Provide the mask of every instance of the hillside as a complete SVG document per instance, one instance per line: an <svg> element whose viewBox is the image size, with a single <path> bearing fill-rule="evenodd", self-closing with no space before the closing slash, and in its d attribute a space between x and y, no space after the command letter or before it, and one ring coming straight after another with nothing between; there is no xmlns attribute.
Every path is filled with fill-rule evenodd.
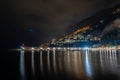
<svg viewBox="0 0 120 80"><path fill-rule="evenodd" d="M107 40L119 40L120 38L120 33L119 35L120 31L120 4L113 7L114 8L109 8L101 11L92 16L81 21L75 26L74 27L78 28L69 34L65 36L61 37L57 39L52 40L50 44L51 45L58 46L62 45L61 46L65 45L64 46L67 44L72 44L77 43L75 44L81 43L87 41L97 41L101 42Z"/></svg>

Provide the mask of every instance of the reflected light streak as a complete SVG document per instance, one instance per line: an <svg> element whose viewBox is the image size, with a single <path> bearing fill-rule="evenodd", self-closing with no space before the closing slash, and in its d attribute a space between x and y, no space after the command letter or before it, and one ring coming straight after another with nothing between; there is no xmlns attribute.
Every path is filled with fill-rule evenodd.
<svg viewBox="0 0 120 80"><path fill-rule="evenodd" d="M32 58L31 63L33 76L35 76L35 69L34 58L34 51L32 51Z"/></svg>
<svg viewBox="0 0 120 80"><path fill-rule="evenodd" d="M101 50L100 55L100 66L103 67L103 61L102 63L103 57L102 59L103 54L103 50Z"/></svg>
<svg viewBox="0 0 120 80"><path fill-rule="evenodd" d="M72 70L73 75L77 75L78 73L78 69L77 56L77 51L75 51L71 54L72 56L71 55L72 59L71 63L73 64L72 67L73 67Z"/></svg>
<svg viewBox="0 0 120 80"><path fill-rule="evenodd" d="M63 57L61 56L65 53L59 53L58 64L59 69L58 67L58 69L60 73L62 72L63 68L62 62L63 58L62 60Z"/></svg>
<svg viewBox="0 0 120 80"><path fill-rule="evenodd" d="M25 80L25 69L24 56L24 51L20 50L20 68L21 80Z"/></svg>
<svg viewBox="0 0 120 80"><path fill-rule="evenodd" d="M68 69L68 73L71 73L71 66L70 61L71 63L70 59L71 61L70 56L70 51L67 51L67 63Z"/></svg>
<svg viewBox="0 0 120 80"><path fill-rule="evenodd" d="M79 78L83 78L81 77L85 78L86 76L86 79L83 80L87 80L86 74L85 76L85 70L82 63L83 63L82 60L82 56L83 56L80 50L77 57L78 57L78 70L79 74L77 75Z"/></svg>
<svg viewBox="0 0 120 80"><path fill-rule="evenodd" d="M47 64L48 72L50 75L50 51L47 51Z"/></svg>
<svg viewBox="0 0 120 80"><path fill-rule="evenodd" d="M43 60L42 55L42 51L40 51L40 69L42 74L44 74L44 72L43 69L44 71L43 66Z"/></svg>
<svg viewBox="0 0 120 80"><path fill-rule="evenodd" d="M117 63L117 55L115 54L117 54L115 49L114 52L114 60L116 65Z"/></svg>
<svg viewBox="0 0 120 80"><path fill-rule="evenodd" d="M56 55L55 50L53 50L53 69L56 76L57 74L57 70L56 61L56 57L55 53Z"/></svg>
<svg viewBox="0 0 120 80"><path fill-rule="evenodd" d="M69 74L73 73L71 71L72 68L71 67L72 62L69 60L71 59L70 56L71 58L70 53L69 51L65 51L63 52L64 58L63 56L64 64L64 69L63 69L65 74L71 75ZM74 65L74 64L73 63L73 65Z"/></svg>
<svg viewBox="0 0 120 80"><path fill-rule="evenodd" d="M82 65L80 61L81 61L80 58L81 60L79 53L81 52L79 51L80 52L76 51L74 53L74 65L75 63L74 68L74 73L76 76L77 77L82 79L82 77L84 74L82 73L83 67L82 69Z"/></svg>
<svg viewBox="0 0 120 80"><path fill-rule="evenodd" d="M86 63L85 61L86 67L86 71L88 76L90 77L92 75L91 70L91 69L88 57L88 50L86 50L86 61L85 59Z"/></svg>

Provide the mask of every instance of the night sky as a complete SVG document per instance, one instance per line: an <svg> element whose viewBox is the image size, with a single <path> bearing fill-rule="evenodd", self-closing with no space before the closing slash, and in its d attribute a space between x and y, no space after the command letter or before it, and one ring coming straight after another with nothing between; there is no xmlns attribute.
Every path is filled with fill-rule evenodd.
<svg viewBox="0 0 120 80"><path fill-rule="evenodd" d="M71 27L72 25L72 27L82 20L93 15L97 12L101 11L101 10L106 8L111 7L116 4L120 3L120 0L5 0L0 2L1 6L0 21L0 35L1 39L0 43L2 48L11 47L9 48L18 47L21 43L25 43L26 46L37 46L43 43L49 42L52 38L56 38L61 36L67 34Z"/></svg>

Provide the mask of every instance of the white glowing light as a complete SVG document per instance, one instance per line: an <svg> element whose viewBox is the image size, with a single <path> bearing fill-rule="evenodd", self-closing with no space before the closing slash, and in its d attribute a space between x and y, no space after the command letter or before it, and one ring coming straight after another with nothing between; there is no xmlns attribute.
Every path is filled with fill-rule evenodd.
<svg viewBox="0 0 120 80"><path fill-rule="evenodd" d="M54 47L53 49L55 50L57 48Z"/></svg>
<svg viewBox="0 0 120 80"><path fill-rule="evenodd" d="M85 47L86 51L88 48L89 47Z"/></svg>
<svg viewBox="0 0 120 80"><path fill-rule="evenodd" d="M49 46L47 49L48 50L50 50Z"/></svg>
<svg viewBox="0 0 120 80"><path fill-rule="evenodd" d="M33 46L31 49L34 50Z"/></svg>
<svg viewBox="0 0 120 80"><path fill-rule="evenodd" d="M58 51L59 50L62 48L58 47Z"/></svg>
<svg viewBox="0 0 120 80"><path fill-rule="evenodd" d="M71 48L68 47L67 49L69 50Z"/></svg>
<svg viewBox="0 0 120 80"><path fill-rule="evenodd" d="M40 47L41 50L44 48Z"/></svg>
<svg viewBox="0 0 120 80"><path fill-rule="evenodd" d="M26 49L23 47L21 47L21 49Z"/></svg>

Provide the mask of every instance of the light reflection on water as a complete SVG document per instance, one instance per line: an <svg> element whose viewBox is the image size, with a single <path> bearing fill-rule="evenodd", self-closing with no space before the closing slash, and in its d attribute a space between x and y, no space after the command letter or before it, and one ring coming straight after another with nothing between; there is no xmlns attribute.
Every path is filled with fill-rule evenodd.
<svg viewBox="0 0 120 80"><path fill-rule="evenodd" d="M26 79L25 76L26 76L25 73L25 69L24 56L24 51L21 50L20 53L20 68L21 78L22 80Z"/></svg>
<svg viewBox="0 0 120 80"><path fill-rule="evenodd" d="M43 75L44 73L43 62L42 50L41 52L40 50L40 71Z"/></svg>
<svg viewBox="0 0 120 80"><path fill-rule="evenodd" d="M55 75L57 75L57 71L56 60L56 54L54 49L53 51L53 70Z"/></svg>
<svg viewBox="0 0 120 80"><path fill-rule="evenodd" d="M41 79L45 77L52 78L50 77L55 77L55 79L60 79L58 78L64 77L68 77L67 79L71 78L79 80L96 80L100 78L101 78L100 80L108 80L112 77L112 80L114 77L114 80L119 80L120 75L120 56L119 51L113 50L105 50L93 51L86 49L87 50L75 51L54 51L56 50L50 51L44 51L37 52L35 53L34 51L30 52L31 56L31 66L29 67L32 67L31 71L33 75L39 74L35 72L38 71L35 65L35 59L36 61L35 55L39 53L39 60L41 60L37 64L41 65L38 67L40 68L39 70L40 74L38 75L42 76ZM26 68L28 68L24 66L28 64L26 63L27 64L24 63L25 61L26 60L24 55L25 53L24 51L20 51L20 68L21 80L26 80L28 76L27 75L25 71ZM108 78L107 79L105 75L107 75ZM61 78L63 79L65 78Z"/></svg>
<svg viewBox="0 0 120 80"><path fill-rule="evenodd" d="M88 50L86 50L86 54L85 58L86 58L85 62L86 66L85 65L87 75L90 77L92 74L90 65L89 58L89 54Z"/></svg>
<svg viewBox="0 0 120 80"><path fill-rule="evenodd" d="M50 74L50 68L51 70L50 61L50 51L47 51L47 66L49 76Z"/></svg>
<svg viewBox="0 0 120 80"><path fill-rule="evenodd" d="M35 76L35 69L34 56L34 51L32 51L31 59L33 60L31 60L32 72L33 76Z"/></svg>

